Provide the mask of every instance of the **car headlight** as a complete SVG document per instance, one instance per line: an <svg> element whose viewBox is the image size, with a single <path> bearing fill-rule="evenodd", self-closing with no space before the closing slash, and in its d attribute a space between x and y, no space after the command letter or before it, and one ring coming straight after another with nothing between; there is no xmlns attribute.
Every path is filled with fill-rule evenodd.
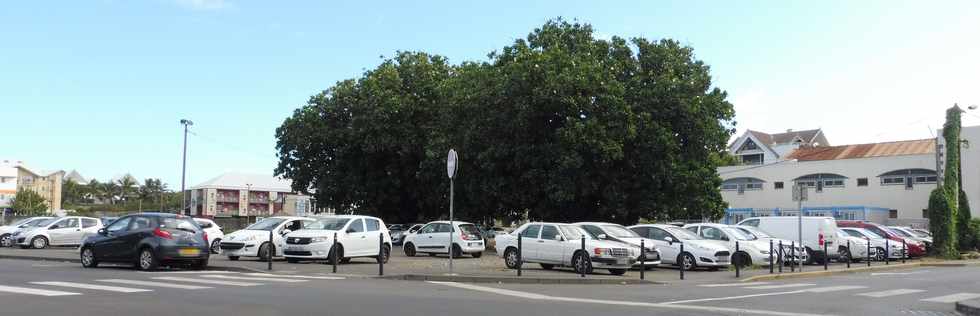
<svg viewBox="0 0 980 316"><path fill-rule="evenodd" d="M598 256L611 256L612 251L608 248L595 248L594 250L594 254Z"/></svg>
<svg viewBox="0 0 980 316"><path fill-rule="evenodd" d="M316 243L325 242L330 240L330 237L314 237L312 238L311 239L311 243Z"/></svg>

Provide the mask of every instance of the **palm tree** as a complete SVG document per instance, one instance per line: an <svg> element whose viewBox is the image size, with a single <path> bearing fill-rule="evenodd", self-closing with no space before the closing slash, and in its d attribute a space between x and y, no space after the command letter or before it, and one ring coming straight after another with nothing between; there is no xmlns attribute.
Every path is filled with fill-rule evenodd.
<svg viewBox="0 0 980 316"><path fill-rule="evenodd" d="M115 193L119 191L119 187L116 183L109 181L111 182L106 182L101 184L100 188L101 198L106 201L110 204L115 204L116 196L115 198Z"/></svg>
<svg viewBox="0 0 980 316"><path fill-rule="evenodd" d="M120 194L119 196L121 200L128 200L132 194L131 191L137 184L131 175L127 174L121 178L117 181L118 187Z"/></svg>
<svg viewBox="0 0 980 316"><path fill-rule="evenodd" d="M85 192L87 199L91 199L94 204L98 198L100 200L103 194L102 191L102 184L97 181L98 180L93 179L86 185Z"/></svg>

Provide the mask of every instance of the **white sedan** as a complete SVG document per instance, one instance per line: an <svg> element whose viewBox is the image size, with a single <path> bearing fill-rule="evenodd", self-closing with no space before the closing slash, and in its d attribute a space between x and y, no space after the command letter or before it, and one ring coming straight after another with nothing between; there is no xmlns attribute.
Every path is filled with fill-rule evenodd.
<svg viewBox="0 0 980 316"><path fill-rule="evenodd" d="M713 270L729 266L730 262L731 250L719 243L707 240L696 235L687 230L672 225L652 224L630 226L629 229L646 238L653 240L655 246L661 251L663 264L682 265L685 270L692 270L698 267L703 267ZM684 244L684 253L680 250L681 244Z"/></svg>
<svg viewBox="0 0 980 316"><path fill-rule="evenodd" d="M0 247L11 247L14 243L13 235L22 230L37 226L43 222L53 217L29 217L17 221L9 225L0 226Z"/></svg>
<svg viewBox="0 0 980 316"><path fill-rule="evenodd" d="M285 240L283 236L293 231L301 230L306 223L315 221L311 218L288 216L278 216L263 219L241 230L228 234L220 244L221 251L233 262L241 257L258 257L263 260L267 260L270 254L274 256L282 256ZM270 231L273 244L269 245Z"/></svg>
<svg viewBox="0 0 980 316"><path fill-rule="evenodd" d="M764 265L768 265L770 261L769 243L759 240L754 237L728 225L712 223L687 224L683 228L694 233L703 238L719 242L733 250L732 259L732 263L742 266L750 266L754 264Z"/></svg>
<svg viewBox="0 0 980 316"><path fill-rule="evenodd" d="M557 266L572 267L577 273L592 273L594 269L607 269L612 275L622 275L632 266L639 253L628 245L612 241L593 239L590 234L575 225L555 223L536 223L532 222L523 225L511 233L496 236L496 249L498 254L502 256L508 268L514 269L518 267L519 262L536 263L540 264L543 269L551 269ZM520 255L518 251L518 237L520 233L521 239ZM583 235L586 243L582 246Z"/></svg>
<svg viewBox="0 0 980 316"><path fill-rule="evenodd" d="M361 257L370 257L379 262L387 262L390 255L392 241L390 234L383 221L376 217L356 215L336 215L319 217L314 221L307 224L303 229L286 235L286 247L284 253L287 262L294 263L304 260L332 260L335 254L339 262L346 263L352 258ZM335 235L337 249L333 249Z"/></svg>
<svg viewBox="0 0 980 316"><path fill-rule="evenodd" d="M50 245L59 246L71 246L80 245L86 236L92 234L96 234L103 226L99 219L90 217L69 216L52 220L45 225L28 230L22 231L15 238L18 245L23 248L30 248L41 249L46 248Z"/></svg>

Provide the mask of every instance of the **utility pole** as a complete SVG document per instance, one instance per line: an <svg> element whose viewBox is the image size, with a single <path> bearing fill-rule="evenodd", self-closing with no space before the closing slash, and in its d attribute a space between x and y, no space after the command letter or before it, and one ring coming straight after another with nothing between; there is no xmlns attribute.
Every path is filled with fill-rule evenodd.
<svg viewBox="0 0 980 316"><path fill-rule="evenodd" d="M187 141L188 126L194 125L192 121L185 119L181 119L180 122L184 126L183 145L182 171L181 184L181 203L182 207L181 212L189 216L191 211L187 210L186 201L185 183L186 177L186 163Z"/></svg>

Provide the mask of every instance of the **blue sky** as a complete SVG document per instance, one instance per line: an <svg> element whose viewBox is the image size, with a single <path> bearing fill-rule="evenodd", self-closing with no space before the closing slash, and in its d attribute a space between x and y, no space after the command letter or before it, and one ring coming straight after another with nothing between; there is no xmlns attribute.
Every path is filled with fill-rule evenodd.
<svg viewBox="0 0 980 316"><path fill-rule="evenodd" d="M172 188L180 187L181 117L195 121L189 145L188 187L229 170L270 174L276 163L274 129L311 95L343 79L355 77L399 50L421 50L449 57L451 61L484 60L487 53L514 42L547 20L559 16L593 24L599 36L672 38L694 47L697 56L711 66L716 86L728 91L736 108L738 127L773 132L789 129L823 128L832 144L856 143L932 137L930 130L942 125L943 109L955 103L980 105L980 1L944 2L940 5L897 1L827 1L816 7L802 1L640 1L496 1L492 2L436 1L350 2L328 1L158 0L132 1L108 0L100 1L6 1L0 15L0 159L16 159L42 169L78 169L84 176L104 180L127 171L139 178L160 177ZM965 125L980 125L980 112L964 116Z"/></svg>

